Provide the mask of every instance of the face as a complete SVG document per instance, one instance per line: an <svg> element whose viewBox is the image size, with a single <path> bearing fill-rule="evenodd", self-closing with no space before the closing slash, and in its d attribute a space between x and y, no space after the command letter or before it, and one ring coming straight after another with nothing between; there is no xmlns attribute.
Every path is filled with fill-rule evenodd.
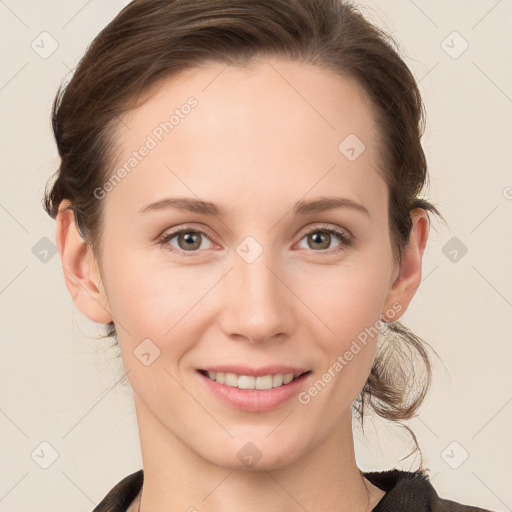
<svg viewBox="0 0 512 512"><path fill-rule="evenodd" d="M393 256L388 224L388 187L379 172L375 121L357 83L309 65L271 59L242 69L215 63L191 70L160 84L143 104L125 116L116 140L118 151L114 171L126 167L96 195L101 198L104 216L101 256L101 292L117 329L124 366L135 394L139 424L158 423L166 434L207 461L229 467L243 467L244 450L262 454L258 468L289 464L331 437L338 439L350 424L351 406L367 379L374 358L380 314L400 316L407 305L394 288L398 268ZM295 374L292 383L281 385L280 374Z"/></svg>

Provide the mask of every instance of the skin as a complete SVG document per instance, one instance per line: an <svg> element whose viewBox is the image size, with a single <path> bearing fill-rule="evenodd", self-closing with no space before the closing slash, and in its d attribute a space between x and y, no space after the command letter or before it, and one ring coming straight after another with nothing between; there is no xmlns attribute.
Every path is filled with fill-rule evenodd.
<svg viewBox="0 0 512 512"><path fill-rule="evenodd" d="M96 323L115 322L125 369L133 389L145 476L141 511L198 510L206 512L233 510L301 511L306 510L369 511L385 494L365 480L355 462L350 408L367 379L375 354L377 335L305 406L293 398L274 410L259 413L241 411L221 403L201 383L196 370L211 364L288 364L312 369L303 389L310 386L349 349L354 339L399 303L401 309L392 320L397 320L406 310L419 285L428 225L425 210L414 210L410 242L399 265L393 256L388 223L388 187L380 174L375 121L360 87L353 81L302 63L273 59L242 68L213 63L190 70L160 84L140 107L125 115L117 139L117 166L122 166L132 152L141 146L154 128L192 95L199 103L105 198L101 254L98 260L79 235L72 214L62 207L57 219L57 241L67 286L79 310ZM161 198L183 196L210 201L229 210L226 218L170 209L139 214L140 208ZM180 256L158 243L159 236L183 227L204 230L203 242L192 257ZM348 198L366 207L368 214L346 207L300 216L291 214L296 201L333 195ZM357 160L349 161L337 147L352 132L367 146ZM264 250L254 262L248 264L235 250L246 237L251 235ZM146 367L133 352L148 337L160 350L160 356ZM257 464L248 469L236 454L249 441L263 454ZM350 246L321 230L323 225L348 230L355 239ZM303 233L315 225L328 238L324 249ZM176 236L167 246L186 249Z"/></svg>

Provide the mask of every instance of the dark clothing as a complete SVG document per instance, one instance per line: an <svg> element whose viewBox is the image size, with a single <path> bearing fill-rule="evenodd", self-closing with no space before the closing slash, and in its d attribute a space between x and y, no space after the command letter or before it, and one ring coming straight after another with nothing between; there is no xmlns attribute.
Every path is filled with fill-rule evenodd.
<svg viewBox="0 0 512 512"><path fill-rule="evenodd" d="M374 508L372 512L469 512L490 512L489 510L465 505L449 500L440 498L426 475L420 472L408 472L395 470L380 472L369 472L363 474L372 484L387 492L386 494Z"/></svg>
<svg viewBox="0 0 512 512"><path fill-rule="evenodd" d="M489 510L476 507L467 506L448 500L439 497L425 474L418 472L408 472L397 470L391 470L382 472L371 472L363 473L366 478L374 485L385 491L385 495L374 508L372 512L490 512ZM137 495L143 484L143 471L142 469L124 478L115 486L108 493L92 512L125 512Z"/></svg>

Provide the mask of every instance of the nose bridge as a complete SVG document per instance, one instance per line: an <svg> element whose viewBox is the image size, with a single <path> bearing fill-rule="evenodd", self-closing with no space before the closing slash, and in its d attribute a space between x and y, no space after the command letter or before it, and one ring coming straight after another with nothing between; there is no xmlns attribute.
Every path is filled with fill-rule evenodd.
<svg viewBox="0 0 512 512"><path fill-rule="evenodd" d="M242 243L237 247L237 252L234 256L233 271L229 274L224 304L222 308L223 314L223 326L227 334L232 335L237 334L245 337L255 342L264 340L275 335L286 333L290 327L289 321L292 317L289 310L290 302L286 298L286 288L281 281L285 281L285 276L279 276L281 266L274 259L271 250L264 250L256 245L252 239Z"/></svg>

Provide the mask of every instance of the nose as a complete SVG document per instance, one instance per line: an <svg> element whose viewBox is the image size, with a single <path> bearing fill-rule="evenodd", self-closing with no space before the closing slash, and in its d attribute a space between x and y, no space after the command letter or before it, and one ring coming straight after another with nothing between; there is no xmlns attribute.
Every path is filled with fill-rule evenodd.
<svg viewBox="0 0 512 512"><path fill-rule="evenodd" d="M219 322L224 333L231 338L244 339L254 343L260 343L271 339L288 337L291 333L295 316L294 311L296 305L293 294L287 286L289 278L289 274L281 268L271 256L270 251L265 251L254 261L250 263L235 253L233 268L225 278L223 286L222 302L219 306Z"/></svg>

